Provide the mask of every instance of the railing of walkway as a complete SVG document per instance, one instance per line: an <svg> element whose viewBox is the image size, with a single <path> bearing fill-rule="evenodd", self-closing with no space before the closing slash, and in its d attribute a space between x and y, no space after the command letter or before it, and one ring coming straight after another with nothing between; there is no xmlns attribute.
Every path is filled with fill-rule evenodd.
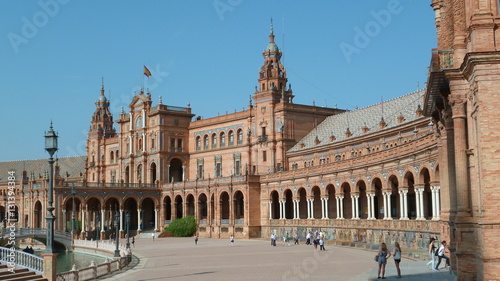
<svg viewBox="0 0 500 281"><path fill-rule="evenodd" d="M39 257L35 255L16 250L13 248L8 248L0 247L0 261L1 261L13 267L16 266L29 269L41 275L43 271L43 258Z"/></svg>
<svg viewBox="0 0 500 281"><path fill-rule="evenodd" d="M122 257L110 259L106 262L97 265L93 263L91 266L79 269L74 268L75 270L59 273L58 272L56 281L77 281L92 280L122 269L128 265L129 261L129 257L131 254L130 249L126 249L125 244L119 244L120 256ZM103 241L74 240L74 247L83 247L104 250L102 251L113 252L116 248L115 242Z"/></svg>
<svg viewBox="0 0 500 281"><path fill-rule="evenodd" d="M59 281L82 281L95 279L106 275L111 273L122 269L128 265L127 257L122 257L116 258L114 260L99 264L99 265L92 264L91 266L78 270L74 270L61 273L58 273L56 280Z"/></svg>
<svg viewBox="0 0 500 281"><path fill-rule="evenodd" d="M15 230L16 237L17 237L25 235L37 235L46 236L47 232L47 229L37 228L19 228ZM54 232L54 236L65 238L69 240L71 240L71 233L69 232L59 230L55 230Z"/></svg>

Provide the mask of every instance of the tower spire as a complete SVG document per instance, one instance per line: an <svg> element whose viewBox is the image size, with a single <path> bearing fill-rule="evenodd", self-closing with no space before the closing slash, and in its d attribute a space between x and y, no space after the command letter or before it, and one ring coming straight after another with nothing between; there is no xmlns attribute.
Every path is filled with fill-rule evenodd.
<svg viewBox="0 0 500 281"><path fill-rule="evenodd" d="M270 24L270 33L269 37L270 39L270 43L274 43L274 37L275 37L274 35L273 20L271 17Z"/></svg>

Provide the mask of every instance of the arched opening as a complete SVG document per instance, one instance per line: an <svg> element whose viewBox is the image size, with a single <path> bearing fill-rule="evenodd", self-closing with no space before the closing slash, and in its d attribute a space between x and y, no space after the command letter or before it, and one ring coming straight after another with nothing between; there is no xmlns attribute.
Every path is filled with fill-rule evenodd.
<svg viewBox="0 0 500 281"><path fill-rule="evenodd" d="M320 188L318 186L314 186L312 189L313 199L313 213L315 219L321 219L322 217L322 204Z"/></svg>
<svg viewBox="0 0 500 281"><path fill-rule="evenodd" d="M33 224L34 222L33 228L42 228L42 221L43 215L42 210L42 206L41 202L37 200L34 206L34 211ZM6 216L2 217L3 218Z"/></svg>
<svg viewBox="0 0 500 281"><path fill-rule="evenodd" d="M141 220L142 224L141 229L146 230L151 230L155 228L155 204L152 198L145 198L142 202L142 207L141 205L142 212L142 216Z"/></svg>
<svg viewBox="0 0 500 281"><path fill-rule="evenodd" d="M189 216L194 216L195 212L195 207L194 196L191 194L189 194L186 198L186 215Z"/></svg>
<svg viewBox="0 0 500 281"><path fill-rule="evenodd" d="M201 150L201 138L202 137L198 136L196 138L196 150Z"/></svg>
<svg viewBox="0 0 500 281"><path fill-rule="evenodd" d="M212 148L217 148L217 135L214 133L211 138L212 138Z"/></svg>
<svg viewBox="0 0 500 281"><path fill-rule="evenodd" d="M234 131L230 130L228 133L229 145L230 146L234 145Z"/></svg>
<svg viewBox="0 0 500 281"><path fill-rule="evenodd" d="M337 204L335 196L335 187L331 184L326 187L326 192L328 196L328 207L327 214L328 218L333 219L337 218L337 212L336 208Z"/></svg>
<svg viewBox="0 0 500 281"><path fill-rule="evenodd" d="M201 220L206 220L208 216L208 211L207 196L203 193L199 195L198 200L198 219ZM205 223L206 225L206 222Z"/></svg>
<svg viewBox="0 0 500 281"><path fill-rule="evenodd" d="M208 135L205 135L203 139L203 143L204 149L208 149L209 147L209 142Z"/></svg>
<svg viewBox="0 0 500 281"><path fill-rule="evenodd" d="M142 180L142 164L138 164L140 165L137 165L136 174L136 178L137 182L141 182Z"/></svg>
<svg viewBox="0 0 500 281"><path fill-rule="evenodd" d="M375 178L372 182L373 189L375 190L374 203L373 210L374 208L374 213L373 215L375 219L382 219L381 214L383 210L383 202L382 187L382 183L380 179L379 178Z"/></svg>
<svg viewBox="0 0 500 281"><path fill-rule="evenodd" d="M156 182L156 177L157 173L156 169L156 165L153 161L153 163L151 163L150 168L150 183L153 184Z"/></svg>
<svg viewBox="0 0 500 281"><path fill-rule="evenodd" d="M134 198L127 198L124 202L124 213L125 217L124 226L124 230L127 231L127 217L131 218L130 219L128 227L129 227L130 233L131 236L136 235L139 223L138 224L139 221L137 211L138 207L137 209L138 204Z"/></svg>
<svg viewBox="0 0 500 281"><path fill-rule="evenodd" d="M215 195L213 194L209 197L211 198L210 205L211 206L210 210L210 214L211 222L208 222L213 225L214 223L215 225Z"/></svg>
<svg viewBox="0 0 500 281"><path fill-rule="evenodd" d="M101 225L102 218L101 217L101 211L102 207L100 201L96 198L91 198L87 201L88 211L87 226L85 229L87 230L86 237L89 240L100 240L100 233L102 228Z"/></svg>
<svg viewBox="0 0 500 281"><path fill-rule="evenodd" d="M366 191L366 185L364 181L359 181L358 184L359 195L358 204L358 208L359 218L362 219L367 219L368 217L368 207Z"/></svg>
<svg viewBox="0 0 500 281"><path fill-rule="evenodd" d="M176 215L175 219L178 219L183 217L183 200L181 196L179 195L178 194L175 198L175 205Z"/></svg>
<svg viewBox="0 0 500 281"><path fill-rule="evenodd" d="M237 132L237 144L242 144L243 142L243 133L242 129L238 129Z"/></svg>
<svg viewBox="0 0 500 281"><path fill-rule="evenodd" d="M225 133L223 132L221 132L220 135L220 147L225 147L226 143Z"/></svg>
<svg viewBox="0 0 500 281"><path fill-rule="evenodd" d="M285 197L285 219L293 219L293 195L291 190L290 189L286 189L284 193Z"/></svg>
<svg viewBox="0 0 500 281"><path fill-rule="evenodd" d="M416 195L414 183L414 177L412 173L408 172L405 176L405 180L408 184L407 204L408 208L408 215L409 219L416 219L416 214L417 216L416 209Z"/></svg>
<svg viewBox="0 0 500 281"><path fill-rule="evenodd" d="M130 181L130 170L129 166L126 166L125 171L125 176L124 181L125 183L129 183Z"/></svg>
<svg viewBox="0 0 500 281"><path fill-rule="evenodd" d="M280 209L279 196L277 191L272 191L270 195L271 196L270 201L271 199L271 216L269 216L273 219L279 219L280 217Z"/></svg>
<svg viewBox="0 0 500 281"><path fill-rule="evenodd" d="M221 211L220 209L221 220L221 224L228 224L229 222L229 217L230 213L229 206L229 194L226 192L222 192L220 196L220 203Z"/></svg>
<svg viewBox="0 0 500 281"><path fill-rule="evenodd" d="M344 218L347 219L351 219L353 218L352 209L351 189L350 185L347 183L343 183L341 187L341 189L343 193L344 198L343 199L343 210Z"/></svg>
<svg viewBox="0 0 500 281"><path fill-rule="evenodd" d="M299 218L302 219L307 219L308 214L307 211L307 193L305 189L306 188L299 188L298 192L299 198Z"/></svg>
<svg viewBox="0 0 500 281"><path fill-rule="evenodd" d="M432 203L432 192L430 188L430 174L428 170L424 168L421 172L421 178L424 185L423 198L423 217L427 219L432 219L432 213L433 215L432 208L433 208Z"/></svg>
<svg viewBox="0 0 500 281"><path fill-rule="evenodd" d="M392 176L389 178L390 190L391 190L390 197L390 205L391 209L389 215L390 218L400 218L399 210L400 210L399 190L398 187L399 187L398 180L396 176Z"/></svg>
<svg viewBox="0 0 500 281"><path fill-rule="evenodd" d="M244 219L244 210L245 212L244 203L244 196L242 192L240 191L236 191L234 194L234 216L235 220L240 220ZM243 222L239 223L242 224L243 224Z"/></svg>
<svg viewBox="0 0 500 281"><path fill-rule="evenodd" d="M165 214L165 220L164 224L166 225L170 224L170 223L172 219L172 203L171 198L170 196L166 196L163 201L163 205Z"/></svg>
<svg viewBox="0 0 500 281"><path fill-rule="evenodd" d="M183 181L183 167L181 159L175 158L170 161L169 170L169 182L174 182Z"/></svg>
<svg viewBox="0 0 500 281"><path fill-rule="evenodd" d="M104 211L104 217L102 218L104 226L104 233L101 239L106 239L114 236L116 232L115 226L116 216L116 215L119 211L120 206L118 200L115 198L110 198L105 201L104 206L105 206ZM119 224L119 220L118 218L118 222Z"/></svg>

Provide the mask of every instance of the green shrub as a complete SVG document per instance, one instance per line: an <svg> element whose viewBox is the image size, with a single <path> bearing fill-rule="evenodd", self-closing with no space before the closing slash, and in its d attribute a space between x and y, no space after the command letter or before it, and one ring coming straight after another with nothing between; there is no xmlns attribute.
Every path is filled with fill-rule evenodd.
<svg viewBox="0 0 500 281"><path fill-rule="evenodd" d="M74 228L75 232L78 232L82 230L82 222L75 219L74 224ZM66 231L71 232L71 220L66 223Z"/></svg>
<svg viewBox="0 0 500 281"><path fill-rule="evenodd" d="M170 223L170 225L166 228L166 232L167 231L173 232L174 236L177 237L189 237L196 233L197 227L197 225L194 216L189 216L175 220Z"/></svg>

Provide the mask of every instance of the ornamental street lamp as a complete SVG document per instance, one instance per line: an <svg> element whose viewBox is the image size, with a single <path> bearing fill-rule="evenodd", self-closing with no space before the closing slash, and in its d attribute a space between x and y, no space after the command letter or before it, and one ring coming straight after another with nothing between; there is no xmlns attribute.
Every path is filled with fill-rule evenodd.
<svg viewBox="0 0 500 281"><path fill-rule="evenodd" d="M53 157L54 153L58 150L58 135L54 132L51 121L50 129L46 132L45 137L45 150L49 153L50 157L48 162L49 164L49 176L48 199L48 205L47 209L48 213L46 217L47 233L47 242L45 253L54 253L54 222L56 218L53 214L53 211L56 209L52 206L53 202L53 167L54 161Z"/></svg>
<svg viewBox="0 0 500 281"><path fill-rule="evenodd" d="M95 226L96 232L96 240L100 240L100 218L98 214L96 217L96 228Z"/></svg>
<svg viewBox="0 0 500 281"><path fill-rule="evenodd" d="M114 257L120 257L119 244L119 230L118 225L119 227L119 221L120 217L118 211L118 207L116 210L115 221L114 225L115 225L116 234L115 238L116 242L116 246L114 254Z"/></svg>
<svg viewBox="0 0 500 281"><path fill-rule="evenodd" d="M71 232L72 238L73 240L75 229L75 199L76 189L74 184L72 184L72 188L71 192L72 196L72 213L71 228Z"/></svg>
<svg viewBox="0 0 500 281"><path fill-rule="evenodd" d="M126 214L126 223L127 235L126 233L127 238L126 242L127 256L127 261L130 262L131 262L132 259L130 251L129 235L130 221L130 214L128 211Z"/></svg>

